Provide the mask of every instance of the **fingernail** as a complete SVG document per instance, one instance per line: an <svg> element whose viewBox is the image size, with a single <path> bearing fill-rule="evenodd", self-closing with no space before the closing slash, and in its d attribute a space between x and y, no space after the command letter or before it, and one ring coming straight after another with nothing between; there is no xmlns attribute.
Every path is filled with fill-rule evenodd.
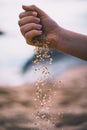
<svg viewBox="0 0 87 130"><path fill-rule="evenodd" d="M41 29L39 32L38 30L39 34L43 34L42 33Z"/></svg>
<svg viewBox="0 0 87 130"><path fill-rule="evenodd" d="M40 18L36 18L36 20L40 22Z"/></svg>
<svg viewBox="0 0 87 130"><path fill-rule="evenodd" d="M38 29L41 29L42 27L43 26L39 24L38 27Z"/></svg>
<svg viewBox="0 0 87 130"><path fill-rule="evenodd" d="M37 16L37 12L33 12L32 11L33 15Z"/></svg>

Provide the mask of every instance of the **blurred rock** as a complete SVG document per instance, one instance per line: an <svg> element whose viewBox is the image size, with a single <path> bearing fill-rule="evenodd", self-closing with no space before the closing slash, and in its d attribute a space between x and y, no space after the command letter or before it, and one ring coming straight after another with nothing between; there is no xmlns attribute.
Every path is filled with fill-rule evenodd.
<svg viewBox="0 0 87 130"><path fill-rule="evenodd" d="M0 35L4 35L4 32L0 30Z"/></svg>

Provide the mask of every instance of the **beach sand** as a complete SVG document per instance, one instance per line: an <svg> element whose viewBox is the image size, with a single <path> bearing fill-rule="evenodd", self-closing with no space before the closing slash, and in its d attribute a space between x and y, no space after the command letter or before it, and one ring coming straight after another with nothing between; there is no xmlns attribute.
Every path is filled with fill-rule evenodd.
<svg viewBox="0 0 87 130"><path fill-rule="evenodd" d="M36 99L36 94L37 90L35 84L26 84L22 86L12 87L6 86L2 87L1 85L0 90L0 130L87 130L87 65L85 66L79 65L81 66L75 67L65 72L59 77L49 83L47 83L45 87L41 89L43 89L43 95L46 94L45 104L43 105L44 104L41 105L40 99ZM49 88L52 91L48 91Z"/></svg>

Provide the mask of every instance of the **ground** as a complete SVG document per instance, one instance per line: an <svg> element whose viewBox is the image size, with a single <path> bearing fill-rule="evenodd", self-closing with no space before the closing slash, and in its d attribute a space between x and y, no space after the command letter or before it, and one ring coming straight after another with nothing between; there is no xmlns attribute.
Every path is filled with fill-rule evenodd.
<svg viewBox="0 0 87 130"><path fill-rule="evenodd" d="M36 84L29 84L21 86L13 87L6 86L2 87L1 85L0 90L0 130L87 130L87 66L83 66L79 65L81 66L75 67L65 72L59 77L50 83L46 83L45 91L43 87L43 95L46 94L45 104L39 101L42 101L44 96L36 100L37 96L36 95L37 89L35 85ZM41 106L40 102L41 103L43 104ZM50 91L46 91L50 89Z"/></svg>

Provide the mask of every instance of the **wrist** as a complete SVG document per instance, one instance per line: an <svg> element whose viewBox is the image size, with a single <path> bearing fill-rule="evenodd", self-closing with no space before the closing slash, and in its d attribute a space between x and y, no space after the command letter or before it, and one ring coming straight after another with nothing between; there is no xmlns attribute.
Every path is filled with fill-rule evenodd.
<svg viewBox="0 0 87 130"><path fill-rule="evenodd" d="M56 37L56 48L54 49L58 50L62 50L61 49L62 44L61 44L63 41L63 36L62 38L63 32L63 28L59 26L58 27L56 35L57 39Z"/></svg>

